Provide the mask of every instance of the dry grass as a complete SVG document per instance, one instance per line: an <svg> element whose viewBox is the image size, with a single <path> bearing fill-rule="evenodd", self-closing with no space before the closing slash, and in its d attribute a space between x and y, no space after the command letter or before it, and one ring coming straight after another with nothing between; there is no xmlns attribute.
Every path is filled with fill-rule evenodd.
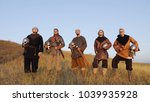
<svg viewBox="0 0 150 102"><path fill-rule="evenodd" d="M86 78L84 79L82 78L80 70L78 72L77 76L74 75L71 70L70 66L70 55L69 53L65 53L66 57L66 59L62 61L62 63L61 64L63 69L61 74L59 75L56 74L56 70L54 68L51 73L51 74L48 75L47 73L46 62L47 55L45 53L40 60L38 72L35 74L25 74L23 71L23 58L21 55L18 59L17 57L16 59L3 64L0 64L0 84L14 84L12 85L21 84L25 85L27 84L34 85L32 84L41 85L52 85L57 84L66 85L82 85L86 84L95 85L103 85L118 84L122 85L135 84L141 84L145 85L146 84L150 84L150 78L149 80L150 74L150 65L146 64L134 64L133 66L134 68L133 73L133 77L132 82L129 82L127 78L127 72L126 72L124 64L122 63L119 64L118 74L119 78L116 80L113 76L112 71L110 67L108 68L108 73L106 78L102 78L104 77L99 73L97 80L93 75L92 72L92 68L87 69L86 72ZM87 56L89 60L92 60L92 56L90 55ZM110 66L110 62L109 65Z"/></svg>
<svg viewBox="0 0 150 102"><path fill-rule="evenodd" d="M133 73L133 77L131 82L128 81L127 76L127 71L125 70L125 66L123 62L122 62L119 64L118 75L119 76L117 80L114 77L112 72L111 63L111 58L109 61L109 66L108 70L107 77L104 78L99 71L98 77L96 79L93 75L92 72L92 68L87 68L86 71L86 75L85 79L82 78L80 70L78 72L77 76L74 75L71 70L71 67L70 62L71 64L70 52L65 52L65 60L62 60L61 64L62 66L62 73L61 71L60 75L57 75L55 68L52 71L48 76L47 71L46 64L47 54L43 54L41 59L40 57L40 59L38 72L35 74L25 74L23 71L23 56L21 56L7 62L3 63L0 64L0 84L3 85L117 85L115 84L120 85L149 85L150 83L150 64L134 63L133 66L134 68ZM88 57L89 62L92 62L93 60L93 56L91 55L86 55L87 59Z"/></svg>
<svg viewBox="0 0 150 102"><path fill-rule="evenodd" d="M8 41L0 40L0 63L4 63L8 61L12 60L16 58L22 54L22 49L20 45L16 43Z"/></svg>

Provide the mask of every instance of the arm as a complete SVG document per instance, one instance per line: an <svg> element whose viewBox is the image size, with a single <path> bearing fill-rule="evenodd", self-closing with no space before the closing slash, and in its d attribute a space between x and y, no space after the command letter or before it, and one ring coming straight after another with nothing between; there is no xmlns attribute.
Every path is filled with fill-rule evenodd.
<svg viewBox="0 0 150 102"><path fill-rule="evenodd" d="M120 52L120 49L119 44L117 40L116 39L113 45L113 49L114 48L116 52Z"/></svg>
<svg viewBox="0 0 150 102"><path fill-rule="evenodd" d="M48 42L52 41L50 39L52 38L50 37L44 44L44 48L46 48L46 50L49 46L47 45L47 41Z"/></svg>
<svg viewBox="0 0 150 102"><path fill-rule="evenodd" d="M82 50L80 51L84 51L86 49L87 45L86 39L83 37L82 46L80 49Z"/></svg>
<svg viewBox="0 0 150 102"><path fill-rule="evenodd" d="M111 49L109 48L113 45L112 44L107 38L106 43L108 44L105 48L106 50Z"/></svg>
<svg viewBox="0 0 150 102"><path fill-rule="evenodd" d="M44 38L40 37L39 48L39 52L43 52L43 39Z"/></svg>
<svg viewBox="0 0 150 102"><path fill-rule="evenodd" d="M74 40L74 38L69 44L68 48L71 49L73 49L74 45L73 47Z"/></svg>
<svg viewBox="0 0 150 102"><path fill-rule="evenodd" d="M40 36L39 45L39 50L38 54L39 58L41 57L43 50L43 40L42 36Z"/></svg>
<svg viewBox="0 0 150 102"><path fill-rule="evenodd" d="M94 49L96 55L97 52L97 44L96 39L94 43Z"/></svg>
<svg viewBox="0 0 150 102"><path fill-rule="evenodd" d="M28 48L29 46L30 40L29 43L25 44L24 43L23 41L22 43L22 48ZM30 37L30 35L27 35L29 36L25 37L29 39ZM25 38L24 37L24 39L25 39Z"/></svg>
<svg viewBox="0 0 150 102"><path fill-rule="evenodd" d="M60 37L59 43L60 43L58 47L57 45L57 49L60 49L64 47L65 45L65 43L62 37Z"/></svg>
<svg viewBox="0 0 150 102"><path fill-rule="evenodd" d="M130 37L130 41L136 46L135 52L139 51L139 48L138 43L134 38Z"/></svg>

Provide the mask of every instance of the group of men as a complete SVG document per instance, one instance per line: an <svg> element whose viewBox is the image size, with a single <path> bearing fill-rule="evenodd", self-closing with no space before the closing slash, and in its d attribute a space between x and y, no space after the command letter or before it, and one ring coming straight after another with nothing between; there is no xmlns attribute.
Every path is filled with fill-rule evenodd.
<svg viewBox="0 0 150 102"><path fill-rule="evenodd" d="M59 30L55 27L54 30L53 36L51 36L43 45L43 39L41 35L37 33L39 31L37 27L33 27L35 28L32 28L32 33L26 37L23 41L22 45L24 48L24 69L25 73L28 73L33 72L33 73L37 72L38 66L38 61L41 56L42 52L45 47L47 53L48 53L47 65L48 73L50 73L53 67L57 68L56 69L57 73L60 73L62 69L61 64L61 59L65 57L61 49L65 46L65 43L62 36L59 34ZM127 72L128 70L128 77L130 81L131 79L133 54L139 50L138 44L136 40L130 36L125 34L125 30L122 28L119 29L119 34L113 45L114 48L117 53L115 57L113 58L112 63L112 67L115 74L116 72L118 67L118 63L121 61L125 61L126 67ZM71 56L72 60L71 64L72 70L76 75L78 69L80 69L84 78L85 75L86 65L88 61L87 60L84 55L84 52L87 47L87 43L85 37L81 35L80 30L81 29L76 29L75 31L76 35L71 42L68 47L71 51ZM111 48L112 44L107 37L105 37L103 29L98 31L98 36L95 40L94 46L95 54L96 54L93 61L92 65L93 69L93 73L96 77L99 67L99 62L102 61L102 73L104 77L106 76L107 72L109 55L107 51ZM132 49L130 45L130 44L132 43L133 44ZM32 65L32 69L31 70L30 65Z"/></svg>

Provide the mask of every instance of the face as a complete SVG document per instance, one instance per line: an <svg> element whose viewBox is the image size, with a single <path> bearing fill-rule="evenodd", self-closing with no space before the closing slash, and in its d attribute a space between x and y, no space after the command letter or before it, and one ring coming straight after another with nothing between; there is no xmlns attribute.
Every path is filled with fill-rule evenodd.
<svg viewBox="0 0 150 102"><path fill-rule="evenodd" d="M78 28L75 32L78 37L80 34L80 30Z"/></svg>
<svg viewBox="0 0 150 102"><path fill-rule="evenodd" d="M38 29L37 28L33 28L32 31L33 33L37 33L38 31Z"/></svg>
<svg viewBox="0 0 150 102"><path fill-rule="evenodd" d="M119 29L119 33L122 37L123 35L124 37L125 33L124 29Z"/></svg>
<svg viewBox="0 0 150 102"><path fill-rule="evenodd" d="M104 36L104 33L101 29L98 33L98 34L100 37Z"/></svg>
<svg viewBox="0 0 150 102"><path fill-rule="evenodd" d="M54 34L58 34L59 32L59 31L55 29L54 32Z"/></svg>

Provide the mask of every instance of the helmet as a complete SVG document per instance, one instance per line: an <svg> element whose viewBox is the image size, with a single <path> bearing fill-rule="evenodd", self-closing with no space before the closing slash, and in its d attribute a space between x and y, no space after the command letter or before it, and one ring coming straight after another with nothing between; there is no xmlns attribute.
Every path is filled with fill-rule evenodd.
<svg viewBox="0 0 150 102"><path fill-rule="evenodd" d="M44 47L47 49L45 50L49 50L51 46L51 43L48 41L46 41Z"/></svg>
<svg viewBox="0 0 150 102"><path fill-rule="evenodd" d="M50 46L50 42L49 41L45 43L47 44L45 45Z"/></svg>
<svg viewBox="0 0 150 102"><path fill-rule="evenodd" d="M23 45L29 44L29 39L28 38L24 38L22 42Z"/></svg>
<svg viewBox="0 0 150 102"><path fill-rule="evenodd" d="M76 47L76 46L74 42L72 42L69 44L69 48L72 49Z"/></svg>
<svg viewBox="0 0 150 102"><path fill-rule="evenodd" d="M134 44L130 46L130 50L135 50L136 48L136 46Z"/></svg>
<svg viewBox="0 0 150 102"><path fill-rule="evenodd" d="M134 58L135 54L136 56L135 48L136 50L136 46L134 44L130 46L130 50L129 55L130 57Z"/></svg>
<svg viewBox="0 0 150 102"><path fill-rule="evenodd" d="M106 43L104 44L103 44L102 48L105 48L109 45Z"/></svg>
<svg viewBox="0 0 150 102"><path fill-rule="evenodd" d="M73 42L72 41L71 46L75 46L75 43Z"/></svg>

